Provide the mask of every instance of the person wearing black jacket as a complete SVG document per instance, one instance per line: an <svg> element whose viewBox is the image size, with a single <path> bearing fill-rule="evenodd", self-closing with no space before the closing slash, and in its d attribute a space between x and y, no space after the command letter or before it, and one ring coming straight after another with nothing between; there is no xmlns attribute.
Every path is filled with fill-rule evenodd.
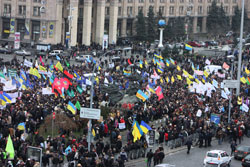
<svg viewBox="0 0 250 167"><path fill-rule="evenodd" d="M190 151L192 144L192 139L188 139L186 144L187 146L187 154L191 153L190 152Z"/></svg>
<svg viewBox="0 0 250 167"><path fill-rule="evenodd" d="M151 167L151 166L152 159L154 155L151 148L150 150L147 154L147 167Z"/></svg>

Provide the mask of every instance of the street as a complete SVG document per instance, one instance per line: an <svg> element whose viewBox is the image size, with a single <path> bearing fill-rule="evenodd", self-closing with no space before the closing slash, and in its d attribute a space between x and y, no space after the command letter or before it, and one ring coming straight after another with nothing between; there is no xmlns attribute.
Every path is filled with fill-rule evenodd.
<svg viewBox="0 0 250 167"><path fill-rule="evenodd" d="M217 140L214 140L212 143L212 147L206 148L200 148L196 147L191 149L191 151L189 155L185 152L187 152L187 149L174 153L170 153L170 154L165 156L164 161L164 163L175 165L175 167L202 167L204 158L207 151L216 149L225 151L230 155L231 152L230 145L228 142L223 142L222 145L218 145ZM140 159L141 161L137 163L132 164L126 167L141 167L146 166L146 164L145 159ZM233 159L232 157L231 166L232 167L241 167L241 161ZM240 144L243 145L249 145L250 141L250 138L244 137L244 141Z"/></svg>

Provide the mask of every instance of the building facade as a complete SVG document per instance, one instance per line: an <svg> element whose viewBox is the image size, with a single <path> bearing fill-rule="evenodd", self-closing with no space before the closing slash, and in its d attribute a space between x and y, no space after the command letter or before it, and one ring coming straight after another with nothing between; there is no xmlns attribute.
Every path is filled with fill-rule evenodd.
<svg viewBox="0 0 250 167"><path fill-rule="evenodd" d="M104 33L108 35L108 42L111 44L116 43L118 37L129 37L135 35L136 17L141 9L146 17L150 6L156 15L160 10L167 22L172 18L181 17L190 20L189 24L191 25L193 33L206 33L206 22L208 13L213 0L0 0L0 40L14 41L14 32L20 32L21 36L21 42L31 42L48 44L49 43L54 44L67 42L69 45L74 46L77 44L81 44L90 45L93 41L102 45ZM228 16L232 16L237 5L241 7L241 0L217 0L217 4L219 5L223 4L224 9ZM250 6L248 2L249 0L245 0L247 11L250 11Z"/></svg>

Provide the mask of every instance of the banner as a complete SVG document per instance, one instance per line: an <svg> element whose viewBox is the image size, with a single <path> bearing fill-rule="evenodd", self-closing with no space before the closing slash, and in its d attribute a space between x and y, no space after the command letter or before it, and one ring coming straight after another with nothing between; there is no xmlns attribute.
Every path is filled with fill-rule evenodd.
<svg viewBox="0 0 250 167"><path fill-rule="evenodd" d="M126 128L125 123L119 123L119 129L125 129Z"/></svg>
<svg viewBox="0 0 250 167"><path fill-rule="evenodd" d="M24 62L24 66L31 67L33 67L33 63L25 59Z"/></svg>
<svg viewBox="0 0 250 167"><path fill-rule="evenodd" d="M248 112L249 108L246 104L243 103L242 106L242 111Z"/></svg>
<svg viewBox="0 0 250 167"><path fill-rule="evenodd" d="M29 35L30 33L29 24L29 20L26 19L25 22L26 35Z"/></svg>
<svg viewBox="0 0 250 167"><path fill-rule="evenodd" d="M153 147L154 146L155 138L155 131L154 130L150 130L148 133L149 137L148 144L149 147Z"/></svg>
<svg viewBox="0 0 250 167"><path fill-rule="evenodd" d="M15 49L19 49L20 47L20 32L15 32L15 36L14 47Z"/></svg>
<svg viewBox="0 0 250 167"><path fill-rule="evenodd" d="M50 88L42 88L42 94L45 95L49 95L53 94L52 91L52 89Z"/></svg>
<svg viewBox="0 0 250 167"><path fill-rule="evenodd" d="M11 80L7 82L6 81L4 88L3 86L3 91L9 91L16 90L17 89L16 85L12 85L12 80Z"/></svg>
<svg viewBox="0 0 250 167"><path fill-rule="evenodd" d="M10 21L10 33L15 33L15 19L13 17Z"/></svg>
<svg viewBox="0 0 250 167"><path fill-rule="evenodd" d="M54 29L54 24L55 23L51 22L49 24L49 37L52 38L53 37Z"/></svg>
<svg viewBox="0 0 250 167"><path fill-rule="evenodd" d="M220 115L216 114L211 114L210 121L211 122L213 122L218 125L220 122Z"/></svg>

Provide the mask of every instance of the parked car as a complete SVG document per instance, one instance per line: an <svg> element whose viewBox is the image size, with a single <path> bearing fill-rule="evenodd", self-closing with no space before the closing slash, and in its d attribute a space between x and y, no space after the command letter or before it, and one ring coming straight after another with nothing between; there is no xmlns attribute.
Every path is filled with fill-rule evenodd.
<svg viewBox="0 0 250 167"><path fill-rule="evenodd" d="M226 37L229 37L233 35L233 31L229 31L228 33L227 31Z"/></svg>
<svg viewBox="0 0 250 167"><path fill-rule="evenodd" d="M195 41L191 41L187 43L190 44L188 45L195 47L201 47L201 43L200 45L199 43Z"/></svg>
<svg viewBox="0 0 250 167"><path fill-rule="evenodd" d="M18 50L14 52L16 55L25 56L31 56L31 52L30 51L22 50Z"/></svg>
<svg viewBox="0 0 250 167"><path fill-rule="evenodd" d="M4 48L0 48L0 53L9 54L11 53L11 50Z"/></svg>
<svg viewBox="0 0 250 167"><path fill-rule="evenodd" d="M37 51L36 54L38 57L42 56L40 57L45 57L47 53L48 52L42 51Z"/></svg>
<svg viewBox="0 0 250 167"><path fill-rule="evenodd" d="M207 47L208 46L217 46L218 44L218 42L214 41L205 41Z"/></svg>
<svg viewBox="0 0 250 167"><path fill-rule="evenodd" d="M202 41L201 41L198 43L202 46L200 47L206 47L206 43Z"/></svg>
<svg viewBox="0 0 250 167"><path fill-rule="evenodd" d="M237 147L234 154L234 158L239 160L243 159L246 155L250 154L250 146L240 146L238 147Z"/></svg>
<svg viewBox="0 0 250 167"><path fill-rule="evenodd" d="M246 157L242 159L242 167L250 167L250 155L247 155Z"/></svg>
<svg viewBox="0 0 250 167"><path fill-rule="evenodd" d="M63 52L63 50L53 50L49 53L49 57L52 57L61 56Z"/></svg>
<svg viewBox="0 0 250 167"><path fill-rule="evenodd" d="M231 162L231 158L225 151L219 150L211 150L206 153L206 156L204 160L203 165L205 167L229 167Z"/></svg>
<svg viewBox="0 0 250 167"><path fill-rule="evenodd" d="M83 61L87 59L90 59L91 57L91 55L78 55L80 56L76 56L76 61Z"/></svg>
<svg viewBox="0 0 250 167"><path fill-rule="evenodd" d="M173 45L175 46L173 47L179 48L177 49L181 49L184 48L184 44L182 43L177 43Z"/></svg>

